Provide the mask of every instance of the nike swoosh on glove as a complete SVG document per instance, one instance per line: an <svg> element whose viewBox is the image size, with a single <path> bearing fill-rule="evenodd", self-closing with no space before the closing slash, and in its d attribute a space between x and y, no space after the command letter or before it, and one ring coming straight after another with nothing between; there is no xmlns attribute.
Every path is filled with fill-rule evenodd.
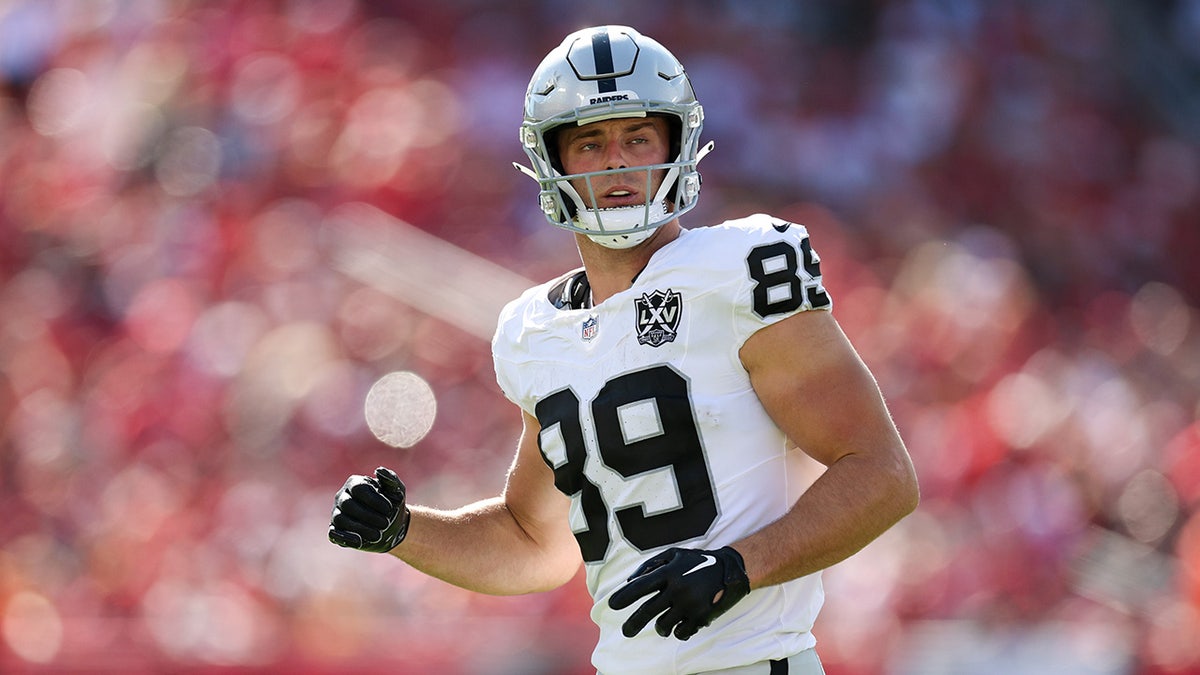
<svg viewBox="0 0 1200 675"><path fill-rule="evenodd" d="M671 548L647 560L629 578L626 584L611 595L607 604L614 610L623 610L642 597L651 596L630 615L621 627L625 637L635 637L654 617L656 631L662 638L672 635L681 640L687 640L733 606L750 592L749 582L742 556L729 546L716 550Z"/></svg>

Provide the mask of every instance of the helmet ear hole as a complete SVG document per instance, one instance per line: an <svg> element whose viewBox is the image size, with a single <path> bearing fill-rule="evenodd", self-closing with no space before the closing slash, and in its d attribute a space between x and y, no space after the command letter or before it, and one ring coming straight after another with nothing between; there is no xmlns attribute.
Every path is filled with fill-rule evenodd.
<svg viewBox="0 0 1200 675"><path fill-rule="evenodd" d="M668 122L668 137L670 141L668 159L669 162L678 161L681 150L682 128L682 120L676 115L661 113L651 113L651 117L658 117L664 119Z"/></svg>
<svg viewBox="0 0 1200 675"><path fill-rule="evenodd" d="M548 161L552 169L560 175L567 175L562 163L557 139L562 126L543 131L543 140ZM577 208L575 202L565 190L558 188L562 203L567 213L568 219L573 220L577 215Z"/></svg>
<svg viewBox="0 0 1200 675"><path fill-rule="evenodd" d="M560 174L566 175L561 159L557 139L562 126L544 131L543 134L546 153L548 157L551 167Z"/></svg>
<svg viewBox="0 0 1200 675"><path fill-rule="evenodd" d="M578 214L578 209L575 202L567 192L561 188L559 188L559 193L561 198L561 202L567 213L569 219L574 220Z"/></svg>
<svg viewBox="0 0 1200 675"><path fill-rule="evenodd" d="M682 144L682 134L683 124L681 119L675 115L659 113L651 113L652 116L666 119L668 123L669 152L668 157L668 162L676 162L680 160L680 156ZM675 203L679 183L677 181L671 188L665 198L671 203Z"/></svg>

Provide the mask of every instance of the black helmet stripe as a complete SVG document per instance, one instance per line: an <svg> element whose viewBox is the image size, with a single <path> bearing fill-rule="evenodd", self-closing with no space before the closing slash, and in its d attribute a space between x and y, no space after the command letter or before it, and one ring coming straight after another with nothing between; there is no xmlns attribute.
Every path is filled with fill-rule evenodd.
<svg viewBox="0 0 1200 675"><path fill-rule="evenodd" d="M592 44L595 68L597 75L610 74L614 71L612 48L607 30L600 30L593 33ZM616 92L616 79L611 77L598 80L598 93Z"/></svg>

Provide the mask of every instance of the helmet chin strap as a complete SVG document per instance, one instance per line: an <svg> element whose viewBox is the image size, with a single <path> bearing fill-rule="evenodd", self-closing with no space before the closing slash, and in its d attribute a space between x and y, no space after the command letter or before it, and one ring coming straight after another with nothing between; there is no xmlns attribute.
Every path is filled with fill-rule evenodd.
<svg viewBox="0 0 1200 675"><path fill-rule="evenodd" d="M607 230L631 230L647 222L665 221L667 214L665 203L657 200L651 204L603 209L590 209L579 211L575 221L582 229L599 232ZM657 227L638 230L626 234L614 235L590 234L586 235L593 241L608 248L621 249L633 247L649 238Z"/></svg>
<svg viewBox="0 0 1200 675"><path fill-rule="evenodd" d="M649 238L657 228L668 220L666 199L679 173L679 167L674 167L669 170L652 200L644 204L623 207L603 208L590 208L585 206L577 191L569 183L562 186L576 205L575 223L582 229L598 233L586 235L593 241L608 248L621 249L633 247ZM600 234L606 232L618 232L628 230L636 230L625 234L614 235ZM638 230L644 224L658 224Z"/></svg>

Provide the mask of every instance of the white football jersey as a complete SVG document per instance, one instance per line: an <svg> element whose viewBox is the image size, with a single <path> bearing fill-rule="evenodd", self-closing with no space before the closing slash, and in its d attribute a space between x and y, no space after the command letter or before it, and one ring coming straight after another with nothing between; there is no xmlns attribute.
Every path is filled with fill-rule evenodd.
<svg viewBox="0 0 1200 675"><path fill-rule="evenodd" d="M784 435L763 409L739 360L739 350L754 331L802 311L832 308L806 228L760 214L710 227L682 231L680 237L656 252L630 288L593 307L582 269L529 290L503 310L492 346L498 381L506 396L541 422L540 450L554 473L555 486L571 497L570 521L586 564L588 588L594 600L592 615L601 632L592 662L601 673L639 674L692 673L790 656L816 644L810 631L824 597L818 574L755 590L689 641L660 637L650 624L635 638L624 638L620 626L642 601L620 612L608 608L608 598L644 560L671 546L712 549L728 545L780 518L805 488Z"/></svg>

